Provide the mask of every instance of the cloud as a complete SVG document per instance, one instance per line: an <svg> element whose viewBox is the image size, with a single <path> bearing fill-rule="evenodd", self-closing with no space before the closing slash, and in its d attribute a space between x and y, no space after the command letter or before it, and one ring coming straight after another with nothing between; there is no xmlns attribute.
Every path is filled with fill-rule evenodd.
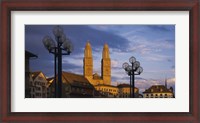
<svg viewBox="0 0 200 123"><path fill-rule="evenodd" d="M135 43L131 42L129 43L128 52L136 52L142 55L154 53L160 53L165 50L168 49L172 49L170 50L174 49L174 44L170 43L166 40L165 39L161 39L156 41L151 41L144 39L139 39L141 38L137 39L136 41L133 42Z"/></svg>
<svg viewBox="0 0 200 123"><path fill-rule="evenodd" d="M152 24L150 27L150 25L146 27L150 28L151 30L158 31L168 31L166 32L171 31L175 31L175 26L173 25L156 25L152 26Z"/></svg>
<svg viewBox="0 0 200 123"><path fill-rule="evenodd" d="M87 40L90 40L93 52L93 59L96 60L101 61L101 56L100 52L102 52L103 47L104 43L108 43L109 47L113 49L124 49L128 45L128 41L120 36L107 32L94 29L89 26L83 25L62 25L64 32L67 36L67 37L71 39L72 43L74 46L74 51L68 56L63 56L63 66L69 66L68 68L73 67L82 69L83 56L84 48L86 44ZM53 69L53 63L48 62L54 60L54 55L49 53L45 48L43 45L42 40L44 36L49 35L54 41L54 36L52 32L54 25L26 25L25 28L25 49L37 55L38 55L38 59L35 60L31 62L32 64L31 66L34 70L39 69L50 75L50 72L53 73L53 71L48 69ZM48 68L44 68L44 64L50 64Z"/></svg>
<svg viewBox="0 0 200 123"><path fill-rule="evenodd" d="M111 67L113 68L117 68L122 65L119 65L119 62L118 61L113 59L112 61L111 59Z"/></svg>
<svg viewBox="0 0 200 123"><path fill-rule="evenodd" d="M150 55L148 55L144 57L147 61L168 61L168 63L170 59L170 62L172 58L173 60L174 56L169 56L158 54L153 54L153 53Z"/></svg>
<svg viewBox="0 0 200 123"><path fill-rule="evenodd" d="M144 86L148 85L149 78L154 78L155 81L151 80L150 84L154 82L156 83L158 79L162 78L163 74L174 76L175 66L174 67L175 47L175 43L173 33L173 26L171 27L164 26L154 28L143 25L79 25L63 25L64 32L71 40L74 46L74 51L68 56L63 56L63 70L81 74L83 73L83 64L84 50L87 40L89 40L92 47L93 58L94 62L94 72L101 73L101 65L102 51L104 43L107 43L109 47L111 60L112 70L111 69L112 77L113 81L129 83L129 77L122 68L122 63L127 62L130 56L135 56L140 62L144 70L143 74L135 79L142 81L142 83L137 84L144 88L140 88L145 90ZM54 55L49 53L44 47L42 43L42 40L45 35L50 35L54 40L54 36L52 32L54 25L25 25L25 49L26 49L38 55L38 59L31 61L31 68L34 70L40 70L44 71L48 75L53 75Z"/></svg>

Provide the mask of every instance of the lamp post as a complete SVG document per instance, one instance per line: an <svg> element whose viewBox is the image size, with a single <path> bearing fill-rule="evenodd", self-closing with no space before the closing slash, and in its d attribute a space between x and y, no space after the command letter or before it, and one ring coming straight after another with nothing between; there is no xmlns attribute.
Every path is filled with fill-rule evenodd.
<svg viewBox="0 0 200 123"><path fill-rule="evenodd" d="M53 30L53 35L54 33L55 39L57 41L53 41L52 37L46 36L43 38L43 43L45 47L49 52L50 53L54 54L54 74L55 90L55 98L61 98L62 96L62 55L70 55L73 49L73 47L70 40L66 37L64 33L62 28L59 26L55 26ZM56 83L56 79L57 69L58 71L58 83ZM57 46L56 44L57 42Z"/></svg>
<svg viewBox="0 0 200 123"><path fill-rule="evenodd" d="M134 92L135 85L134 81L135 79L135 75L139 75L143 72L143 68L141 67L140 66L140 62L135 60L137 59L136 58L132 56L132 57L129 58L129 62L132 64L130 66L127 62L123 63L122 68L123 66L123 68L130 77L130 97L134 98L135 97Z"/></svg>

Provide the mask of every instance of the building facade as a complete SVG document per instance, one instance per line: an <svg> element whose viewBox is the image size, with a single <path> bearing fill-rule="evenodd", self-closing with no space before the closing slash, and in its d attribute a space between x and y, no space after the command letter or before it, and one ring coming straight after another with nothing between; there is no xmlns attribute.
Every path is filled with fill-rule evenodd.
<svg viewBox="0 0 200 123"><path fill-rule="evenodd" d="M31 93L30 95L31 91L30 88L31 90L30 85L31 87L30 83L29 78L30 80L30 67L29 63L31 58L36 58L38 57L34 54L26 50L25 51L25 98L30 98L31 97Z"/></svg>
<svg viewBox="0 0 200 123"><path fill-rule="evenodd" d="M122 98L130 98L130 85L128 84L121 84L117 86L119 90L118 89L119 97ZM134 90L134 96L135 98L139 98L140 97L139 93L139 89L135 87Z"/></svg>
<svg viewBox="0 0 200 123"><path fill-rule="evenodd" d="M102 95L102 97L114 98L119 97L119 92L118 94L119 89L115 86L102 84L98 84L100 85L96 85L94 86L97 91Z"/></svg>
<svg viewBox="0 0 200 123"><path fill-rule="evenodd" d="M93 85L82 75L77 74L63 71L62 74L62 98L90 98L95 97L95 89ZM51 91L51 97L54 98L55 96L55 81L51 79L50 78L51 82L49 80L49 87ZM57 81L58 83L58 79L56 79Z"/></svg>
<svg viewBox="0 0 200 123"><path fill-rule="evenodd" d="M171 87L168 89L166 86L162 85L154 85L152 86L148 89L143 92L144 98L174 98L173 88Z"/></svg>
<svg viewBox="0 0 200 123"><path fill-rule="evenodd" d="M62 89L63 91L62 93L63 97L78 98L90 98L94 97L94 93L95 89L93 85L82 75L66 72L63 72L63 85Z"/></svg>
<svg viewBox="0 0 200 123"><path fill-rule="evenodd" d="M31 98L47 98L48 96L49 91L48 88L48 82L45 76L42 72L38 71L39 72L31 72L30 75L30 80L29 78L30 82L30 86L31 94L30 92Z"/></svg>

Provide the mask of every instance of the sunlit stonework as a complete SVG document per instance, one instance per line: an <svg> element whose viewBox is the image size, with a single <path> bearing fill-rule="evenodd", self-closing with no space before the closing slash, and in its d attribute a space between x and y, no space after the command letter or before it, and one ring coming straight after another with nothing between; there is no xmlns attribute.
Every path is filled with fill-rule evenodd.
<svg viewBox="0 0 200 123"><path fill-rule="evenodd" d="M107 44L105 44L102 52L101 69L101 75L100 77L97 73L93 73L93 63L92 50L91 45L88 40L88 42L86 44L84 52L83 67L83 69L84 77L88 79L91 84L96 85L102 84L106 85L110 85L111 83L111 62L109 52L109 48Z"/></svg>

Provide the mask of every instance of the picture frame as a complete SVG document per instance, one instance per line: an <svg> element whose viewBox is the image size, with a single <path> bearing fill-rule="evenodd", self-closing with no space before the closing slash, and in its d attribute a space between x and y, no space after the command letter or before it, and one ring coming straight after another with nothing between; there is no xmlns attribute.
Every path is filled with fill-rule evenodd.
<svg viewBox="0 0 200 123"><path fill-rule="evenodd" d="M166 1L160 0L115 0L117 1L109 0L93 0L51 0L50 1L46 0L25 1L21 0L8 0L10 1L2 0L1 3L1 53L0 62L1 64L0 71L1 99L0 103L1 105L1 122L26 122L30 121L35 122L133 122L140 123L161 122L174 123L178 122L189 123L196 123L200 122L200 114L199 107L200 109L199 84L199 43L200 39L199 32L200 27L199 20L200 14L199 16L200 7L199 0L170 0ZM60 112L11 112L11 90L12 92L11 83L11 59L11 38L11 12L14 11L189 11L189 41L190 44L189 49L189 63L190 61L189 68L189 91L189 112L124 112L66 112L68 113Z"/></svg>

